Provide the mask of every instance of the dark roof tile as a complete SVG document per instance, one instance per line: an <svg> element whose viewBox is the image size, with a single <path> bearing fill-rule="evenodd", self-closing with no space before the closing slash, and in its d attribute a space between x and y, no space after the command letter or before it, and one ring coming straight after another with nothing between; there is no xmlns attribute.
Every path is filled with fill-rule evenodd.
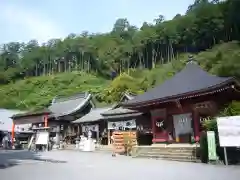
<svg viewBox="0 0 240 180"><path fill-rule="evenodd" d="M51 112L52 112L55 117L58 117L70 114L80 110L88 104L92 97L91 94L87 93L80 93L75 95L67 97L58 97L53 100L52 104L48 107Z"/></svg>
<svg viewBox="0 0 240 180"><path fill-rule="evenodd" d="M165 81L164 83L148 91L141 95L136 96L134 99L130 100L125 103L122 103L122 105L132 105L140 103L153 101L156 100L161 100L169 98L174 98L174 97L183 95L188 93L192 93L206 90L209 88L213 88L220 85L225 84L230 81L234 80L234 78L228 77L229 78L224 77L220 77L213 75L212 75L200 68L197 64L192 63L188 63L185 68L170 79Z"/></svg>

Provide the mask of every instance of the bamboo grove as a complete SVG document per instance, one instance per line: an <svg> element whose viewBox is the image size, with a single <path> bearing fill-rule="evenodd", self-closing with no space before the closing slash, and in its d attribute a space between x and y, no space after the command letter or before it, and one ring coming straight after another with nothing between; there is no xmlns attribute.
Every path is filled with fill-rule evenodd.
<svg viewBox="0 0 240 180"><path fill-rule="evenodd" d="M151 23L144 22L140 29L130 23L126 18L121 18L116 21L111 32L103 34L91 34L87 32L83 32L79 35L73 34L68 35L65 39L52 39L41 45L34 39L27 43L13 42L1 45L0 64L0 83L5 84L15 80L30 76L36 76L49 75L62 72L83 71L90 73L96 73L103 76L109 76L112 71L118 74L124 71L127 72L132 68L146 68L150 69L155 68L156 64L163 64L178 59L179 54L184 53L197 53L210 48L219 43L236 40L240 40L240 16L238 16L238 12L240 5L240 1L236 0L219 1L215 0L210 1L206 0L195 0L194 4L189 5L185 15L178 14L171 20L165 21L163 15L161 15Z"/></svg>

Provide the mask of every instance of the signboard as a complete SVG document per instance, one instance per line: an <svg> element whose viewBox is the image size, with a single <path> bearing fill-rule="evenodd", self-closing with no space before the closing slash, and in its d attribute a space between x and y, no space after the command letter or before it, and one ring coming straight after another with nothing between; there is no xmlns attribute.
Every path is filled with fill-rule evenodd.
<svg viewBox="0 0 240 180"><path fill-rule="evenodd" d="M217 160L216 148L215 133L214 131L208 131L207 134L208 150L208 156L209 160Z"/></svg>
<svg viewBox="0 0 240 180"><path fill-rule="evenodd" d="M136 128L136 121L134 118L133 120L123 121L112 122L108 122L108 129L113 129L117 130L115 129L121 130L125 130L127 128L131 129Z"/></svg>
<svg viewBox="0 0 240 180"><path fill-rule="evenodd" d="M37 132L36 144L35 142L36 145L40 144L43 145L47 145L48 144L49 136L49 132L39 132L38 134Z"/></svg>
<svg viewBox="0 0 240 180"><path fill-rule="evenodd" d="M219 135L220 146L223 147L239 147L240 145L240 116L230 116L226 117L221 117L217 118L217 123Z"/></svg>

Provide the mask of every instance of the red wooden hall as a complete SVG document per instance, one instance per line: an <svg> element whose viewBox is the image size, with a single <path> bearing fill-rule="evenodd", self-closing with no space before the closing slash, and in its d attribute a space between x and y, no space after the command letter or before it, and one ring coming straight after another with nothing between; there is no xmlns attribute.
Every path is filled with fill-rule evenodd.
<svg viewBox="0 0 240 180"><path fill-rule="evenodd" d="M153 138L153 143L167 142L171 141L172 142L186 143L192 141L199 141L199 138L201 130L201 119L208 117L216 116L224 105L231 102L233 100L240 100L240 95L239 90L240 86L236 79L232 77L220 77L210 74L204 70L193 61L189 61L186 65L185 68L171 78L167 80L162 84L142 94L137 96L133 99L121 104L123 107L144 112L151 112L151 118Z"/></svg>

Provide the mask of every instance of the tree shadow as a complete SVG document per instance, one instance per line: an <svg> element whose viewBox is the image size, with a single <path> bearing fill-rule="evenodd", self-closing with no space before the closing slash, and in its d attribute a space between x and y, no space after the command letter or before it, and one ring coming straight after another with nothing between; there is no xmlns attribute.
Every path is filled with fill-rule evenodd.
<svg viewBox="0 0 240 180"><path fill-rule="evenodd" d="M24 150L5 150L7 151L2 150L2 152L0 149L0 169L4 169L12 167L18 165L23 164L27 162L33 163L33 164L38 162L55 163L65 163L68 161L60 161L60 160L44 158L41 154L42 153L38 153Z"/></svg>

